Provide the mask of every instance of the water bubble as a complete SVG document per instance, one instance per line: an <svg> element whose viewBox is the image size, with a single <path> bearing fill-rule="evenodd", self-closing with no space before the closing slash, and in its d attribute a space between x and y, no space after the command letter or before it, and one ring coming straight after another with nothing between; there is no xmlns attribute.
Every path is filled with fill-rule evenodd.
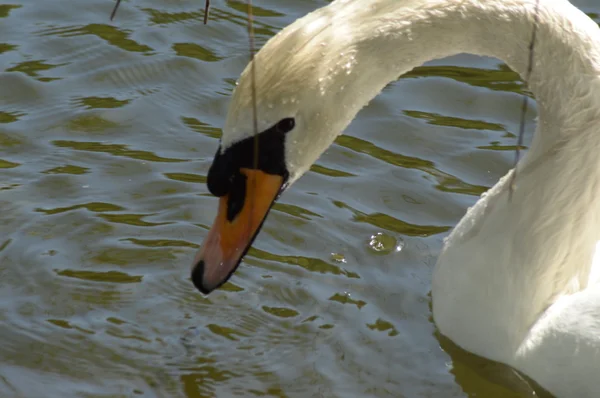
<svg viewBox="0 0 600 398"><path fill-rule="evenodd" d="M344 256L343 254L337 253L331 253L330 257L331 261L333 261L339 263L347 263L347 261Z"/></svg>
<svg viewBox="0 0 600 398"><path fill-rule="evenodd" d="M390 235L379 232L379 233L371 236L369 240L368 245L369 249L376 254L387 254L395 251L398 246L397 239Z"/></svg>
<svg viewBox="0 0 600 398"><path fill-rule="evenodd" d="M399 240L398 238L398 242L395 248L395 252L399 252L403 250L405 246L405 244L404 240L400 238Z"/></svg>

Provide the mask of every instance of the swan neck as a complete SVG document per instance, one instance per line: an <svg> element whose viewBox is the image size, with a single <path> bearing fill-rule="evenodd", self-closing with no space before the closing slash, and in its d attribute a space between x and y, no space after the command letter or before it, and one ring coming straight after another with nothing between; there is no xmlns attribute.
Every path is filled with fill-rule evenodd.
<svg viewBox="0 0 600 398"><path fill-rule="evenodd" d="M353 98L362 98L368 102L387 84L410 70L429 61L461 53L467 53L498 58L525 79L528 74L530 47L534 25L538 21L532 66L527 85L537 100L540 113L547 113L554 122L571 112L570 105L581 107L581 100L593 100L584 95L592 81L597 82L600 73L599 34L598 26L579 10L566 1L530 0L491 0L485 1L465 0L411 1L407 7L405 1L375 1L373 8L365 7L362 2L354 1L354 9L349 12L347 2L339 2L339 6L347 8L345 12L354 13L343 30L354 33L349 40L340 40L345 48L330 54L337 58L345 51L357 62L351 73L338 73L338 78L330 79L331 89L345 87L349 110L357 112L360 108ZM348 94L348 89L354 89L355 96ZM346 64L335 62L342 68Z"/></svg>

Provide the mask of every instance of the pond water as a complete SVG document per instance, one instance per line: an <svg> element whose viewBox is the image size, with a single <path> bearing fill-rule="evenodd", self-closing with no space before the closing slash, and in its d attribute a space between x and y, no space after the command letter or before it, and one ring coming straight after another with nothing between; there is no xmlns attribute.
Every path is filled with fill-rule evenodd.
<svg viewBox="0 0 600 398"><path fill-rule="evenodd" d="M248 59L245 2L213 0L208 26L202 23L204 0L132 0L123 2L114 22L107 19L114 3L106 0L4 0L0 6L0 331L0 396L5 397L196 397L262 396L285 397L533 397L532 387L504 366L467 354L440 336L431 320L430 277L444 237L482 193L508 171L513 162L523 87L517 75L497 60L462 55L429 63L388 86L358 117L312 169L281 198L238 272L223 288L204 298L189 282L190 262L215 215L217 200L205 188L206 174L217 145L233 86ZM258 46L293 20L329 2L324 0L254 0ZM599 21L600 6L593 0L577 0L576 4ZM535 105L527 115L527 144L534 126Z"/></svg>

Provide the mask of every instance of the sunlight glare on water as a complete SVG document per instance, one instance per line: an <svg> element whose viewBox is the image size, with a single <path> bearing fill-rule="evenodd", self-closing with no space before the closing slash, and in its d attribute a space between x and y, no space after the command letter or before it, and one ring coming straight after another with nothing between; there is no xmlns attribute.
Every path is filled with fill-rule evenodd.
<svg viewBox="0 0 600 398"><path fill-rule="evenodd" d="M6 0L0 6L0 336L0 397L200 397L259 396L292 397L532 397L532 389L508 368L465 353L437 333L430 316L430 276L444 237L482 193L511 167L523 87L517 75L496 60L463 55L428 63L386 87L308 173L283 195L236 275L223 288L204 298L189 281L189 264L215 216L217 200L206 191L206 174L214 155L236 79L248 61L245 2L213 0L208 25L202 24L204 0L132 0L123 2L114 22L108 20L112 1ZM253 1L257 47L299 17L328 1ZM597 20L600 7L592 0L575 2ZM535 114L534 105L527 116L529 141ZM352 71L353 54L344 54L347 72Z"/></svg>

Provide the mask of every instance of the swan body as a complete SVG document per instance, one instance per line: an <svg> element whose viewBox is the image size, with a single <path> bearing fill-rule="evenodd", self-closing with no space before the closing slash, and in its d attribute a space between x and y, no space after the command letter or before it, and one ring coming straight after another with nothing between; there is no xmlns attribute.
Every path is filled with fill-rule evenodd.
<svg viewBox="0 0 600 398"><path fill-rule="evenodd" d="M528 84L538 103L539 121L530 150L517 166L516 188L509 199L512 170L477 201L446 240L433 273L432 289L433 317L441 332L467 351L510 365L520 371L558 397L600 397L600 114L600 30L592 20L565 0L539 0L538 9L534 0L338 0L294 22L270 40L243 73L232 99L217 158L225 157L254 135L251 74L255 73L258 132L274 132L282 143L282 190L302 175L354 118L356 114L390 82L427 61L465 52L499 58L525 78L535 14L539 17L532 72ZM211 291L205 281L227 262L213 247L223 240L208 238L197 258L193 279L202 291ZM220 191L218 168L216 159L208 179L210 191ZM232 207L233 194L223 189L221 205ZM261 226L253 226L246 240L249 245ZM284 134L278 135L281 120L288 120ZM222 271L224 282L235 268ZM216 265L210 265L210 256L217 256Z"/></svg>

